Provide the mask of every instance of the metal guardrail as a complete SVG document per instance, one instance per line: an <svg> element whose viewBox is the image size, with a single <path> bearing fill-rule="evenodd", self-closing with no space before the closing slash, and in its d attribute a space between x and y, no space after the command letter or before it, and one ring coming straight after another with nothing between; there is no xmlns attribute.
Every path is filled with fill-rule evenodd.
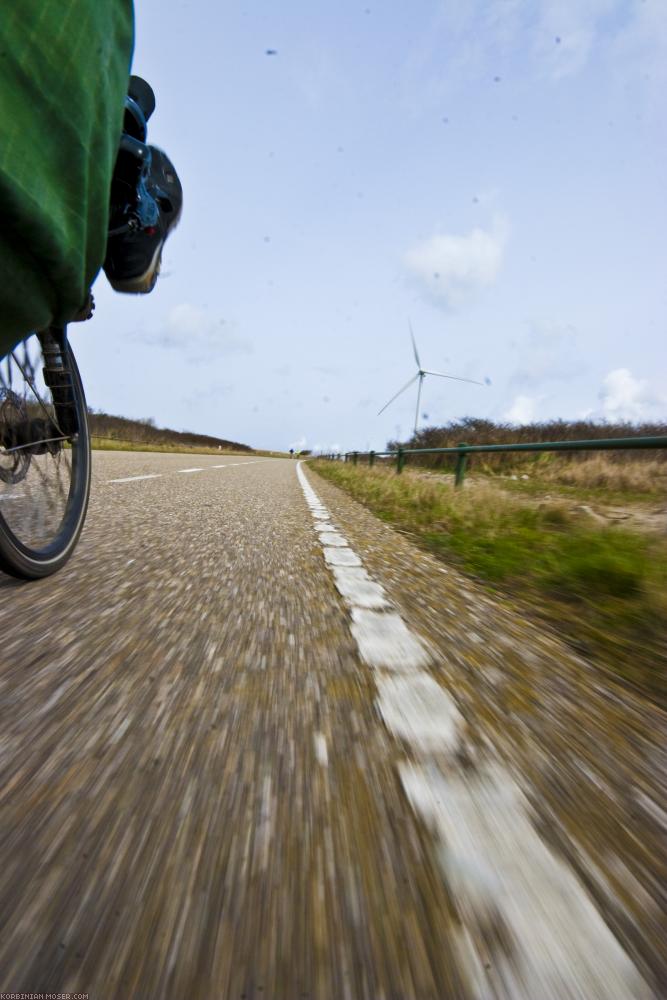
<svg viewBox="0 0 667 1000"><path fill-rule="evenodd" d="M324 458L351 461L356 465L361 457L367 456L369 466L373 466L377 458L391 457L396 459L396 473L401 474L409 455L439 454L456 456L455 484L458 488L463 485L468 456L475 453L542 451L622 450L667 448L667 436L645 436L632 438L591 439L567 441L485 445L469 445L463 442L456 446L446 448L398 449L394 451L349 452L342 454L319 456Z"/></svg>

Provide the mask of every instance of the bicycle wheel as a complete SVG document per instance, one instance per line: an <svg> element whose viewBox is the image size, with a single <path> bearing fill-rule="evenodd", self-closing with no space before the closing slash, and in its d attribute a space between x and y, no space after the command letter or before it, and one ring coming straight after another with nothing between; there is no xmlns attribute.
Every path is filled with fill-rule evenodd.
<svg viewBox="0 0 667 1000"><path fill-rule="evenodd" d="M28 337L0 362L0 569L21 579L38 579L59 570L71 555L83 526L89 497L91 468L90 445L85 398L77 366L64 329L53 329Z"/></svg>

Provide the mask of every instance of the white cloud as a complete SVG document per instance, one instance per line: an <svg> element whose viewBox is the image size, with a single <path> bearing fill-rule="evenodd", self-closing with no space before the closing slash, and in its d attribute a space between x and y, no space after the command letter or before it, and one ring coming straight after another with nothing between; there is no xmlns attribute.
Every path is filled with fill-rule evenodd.
<svg viewBox="0 0 667 1000"><path fill-rule="evenodd" d="M252 353L252 347L250 342L236 333L234 326L222 318L212 315L202 307L187 302L172 306L160 328L150 332L143 338L147 342L157 346L180 351L185 359L192 362L212 361L221 356Z"/></svg>
<svg viewBox="0 0 667 1000"><path fill-rule="evenodd" d="M515 398L509 410L503 415L503 419L508 422L514 424L524 424L531 423L535 418L535 410L540 398L530 397L526 395L518 395Z"/></svg>
<svg viewBox="0 0 667 1000"><path fill-rule="evenodd" d="M647 381L635 378L628 369L620 368L609 372L603 379L603 385L598 396L601 402L601 415L607 419L618 421L638 421L655 417L664 418L667 411L667 397L660 397L651 390Z"/></svg>
<svg viewBox="0 0 667 1000"><path fill-rule="evenodd" d="M475 228L465 236L438 234L412 247L405 256L405 265L429 297L450 308L456 308L471 300L483 289L493 284L501 267L508 231L507 222L498 216L490 230Z"/></svg>
<svg viewBox="0 0 667 1000"><path fill-rule="evenodd" d="M654 391L647 380L636 378L626 367L610 371L603 379L601 388L598 394L599 405L595 408L587 408L579 413L580 419L601 420L619 422L664 421L667 417L667 395L662 395ZM508 410L502 415L502 419L513 424L526 424L540 419L539 409L546 401L552 399L542 394L531 395L518 393L514 398Z"/></svg>

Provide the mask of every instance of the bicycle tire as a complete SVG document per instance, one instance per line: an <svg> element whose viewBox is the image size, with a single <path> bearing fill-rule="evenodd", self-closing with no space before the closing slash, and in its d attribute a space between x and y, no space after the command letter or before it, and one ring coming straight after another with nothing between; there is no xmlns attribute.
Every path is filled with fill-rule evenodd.
<svg viewBox="0 0 667 1000"><path fill-rule="evenodd" d="M91 452L85 395L78 368L72 349L65 338L62 355L65 367L71 375L71 387L77 431L70 441L72 474L63 517L56 534L47 544L40 548L33 548L20 539L13 530L0 509L0 569L19 579L34 580L46 577L60 570L72 555L84 524L89 499L91 476Z"/></svg>

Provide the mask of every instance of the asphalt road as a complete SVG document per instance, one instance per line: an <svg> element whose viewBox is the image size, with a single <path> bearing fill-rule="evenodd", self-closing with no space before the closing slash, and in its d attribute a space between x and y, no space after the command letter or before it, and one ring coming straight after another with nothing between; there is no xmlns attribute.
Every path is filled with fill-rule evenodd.
<svg viewBox="0 0 667 1000"><path fill-rule="evenodd" d="M91 998L244 998L256 1000L467 1000L473 998L622 1000L667 996L665 717L656 707L602 680L555 637L416 548L305 467L286 460L109 452L95 454L93 491L86 529L71 563L56 577L26 585L1 577L0 764L0 991L88 993Z"/></svg>

